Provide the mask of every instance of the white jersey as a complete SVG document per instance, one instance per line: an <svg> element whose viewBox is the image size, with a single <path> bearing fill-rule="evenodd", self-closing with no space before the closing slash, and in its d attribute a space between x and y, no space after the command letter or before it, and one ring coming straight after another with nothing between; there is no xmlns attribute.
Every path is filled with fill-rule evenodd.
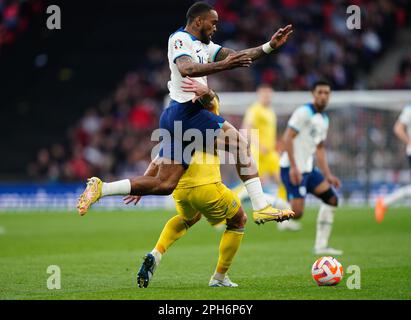
<svg viewBox="0 0 411 320"><path fill-rule="evenodd" d="M329 120L326 114L317 112L312 104L306 104L296 109L288 122L288 126L298 132L297 136L293 139L293 147L296 166L301 173L310 173L313 169L314 155L319 144L326 139L329 125ZM283 152L280 159L280 166L285 168L290 166L289 158L287 152Z"/></svg>
<svg viewBox="0 0 411 320"><path fill-rule="evenodd" d="M222 47L211 42L208 44L203 43L194 36L180 28L179 30L171 35L168 42L168 59L171 72L171 79L168 83L168 87L170 94L170 98L178 102L183 103L189 101L195 97L194 93L190 93L184 92L181 88L183 78L180 73L175 62L176 59L182 56L189 56L196 62L204 64L214 62L216 56ZM206 85L207 85L207 76L194 78L198 81Z"/></svg>
<svg viewBox="0 0 411 320"><path fill-rule="evenodd" d="M399 122L405 125L407 130L407 134L410 138L411 136L411 103L404 108L399 117ZM411 147L409 144L407 147L407 155L410 156L411 156Z"/></svg>

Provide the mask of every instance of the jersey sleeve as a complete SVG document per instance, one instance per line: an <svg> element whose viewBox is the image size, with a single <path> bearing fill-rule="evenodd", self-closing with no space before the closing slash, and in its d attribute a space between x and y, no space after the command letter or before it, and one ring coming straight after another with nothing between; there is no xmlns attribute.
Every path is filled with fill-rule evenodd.
<svg viewBox="0 0 411 320"><path fill-rule="evenodd" d="M209 46L208 44L208 49L209 61L207 62L215 62L215 59L219 51L221 50L222 46L221 46L210 41Z"/></svg>
<svg viewBox="0 0 411 320"><path fill-rule="evenodd" d="M309 120L309 110L305 107L300 107L294 111L289 121L288 122L288 126L298 132L302 129L307 120Z"/></svg>
<svg viewBox="0 0 411 320"><path fill-rule="evenodd" d="M193 58L192 55L192 48L193 42L190 37L186 34L182 32L177 32L170 37L169 41L171 54L173 62L175 63L176 59L182 56L189 56Z"/></svg>
<svg viewBox="0 0 411 320"><path fill-rule="evenodd" d="M406 125L407 126L411 126L411 105L408 105L408 106L404 108L399 117L399 122Z"/></svg>

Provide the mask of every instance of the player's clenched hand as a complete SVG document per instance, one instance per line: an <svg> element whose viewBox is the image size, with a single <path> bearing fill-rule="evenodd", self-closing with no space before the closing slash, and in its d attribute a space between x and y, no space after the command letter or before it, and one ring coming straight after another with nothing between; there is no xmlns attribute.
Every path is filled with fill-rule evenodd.
<svg viewBox="0 0 411 320"><path fill-rule="evenodd" d="M326 178L329 183L336 188L340 188L341 187L341 183L340 179L332 175L330 175Z"/></svg>
<svg viewBox="0 0 411 320"><path fill-rule="evenodd" d="M275 49L281 46L286 42L288 38L291 34L293 32L293 28L291 24L283 28L278 29L277 31L272 37L270 41L270 46L274 49Z"/></svg>
<svg viewBox="0 0 411 320"><path fill-rule="evenodd" d="M139 202L142 197L143 196L128 195L130 196L127 196L123 198L123 202L127 205L131 203L133 203L135 206Z"/></svg>
<svg viewBox="0 0 411 320"><path fill-rule="evenodd" d="M225 69L233 69L239 67L248 67L252 64L252 60L247 54L247 53L242 52L244 53L232 53L227 56L222 62L224 63L225 67Z"/></svg>
<svg viewBox="0 0 411 320"><path fill-rule="evenodd" d="M302 175L298 169L297 167L291 167L289 172L291 183L294 185L299 185L302 181Z"/></svg>

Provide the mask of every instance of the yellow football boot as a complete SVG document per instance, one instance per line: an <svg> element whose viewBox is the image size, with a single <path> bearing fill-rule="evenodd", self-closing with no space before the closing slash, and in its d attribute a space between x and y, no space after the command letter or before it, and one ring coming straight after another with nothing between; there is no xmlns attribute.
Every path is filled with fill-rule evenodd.
<svg viewBox="0 0 411 320"><path fill-rule="evenodd" d="M258 224L264 224L265 222L274 221L280 222L291 219L295 214L292 210L286 209L283 210L277 209L270 205L265 208L257 211L253 211L253 218L255 223Z"/></svg>
<svg viewBox="0 0 411 320"><path fill-rule="evenodd" d="M102 194L102 186L103 182L98 178L96 177L92 177L87 180L87 186L86 188L79 198L77 205L78 213L82 216L86 214L91 205L98 201L101 198Z"/></svg>

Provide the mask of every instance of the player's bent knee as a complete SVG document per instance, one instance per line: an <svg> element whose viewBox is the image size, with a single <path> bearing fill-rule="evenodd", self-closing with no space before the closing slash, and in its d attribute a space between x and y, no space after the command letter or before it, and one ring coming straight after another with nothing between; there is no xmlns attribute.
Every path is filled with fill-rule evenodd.
<svg viewBox="0 0 411 320"><path fill-rule="evenodd" d="M243 213L240 220L240 224L244 227L246 224L248 219L246 214L243 212Z"/></svg>
<svg viewBox="0 0 411 320"><path fill-rule="evenodd" d="M333 196L335 197L330 198L328 202L326 203L329 205L336 207L338 207L339 201L337 196Z"/></svg>
<svg viewBox="0 0 411 320"><path fill-rule="evenodd" d="M334 190L331 188L328 189L328 190L318 195L319 198L326 204L336 207L338 206L338 197Z"/></svg>
<svg viewBox="0 0 411 320"><path fill-rule="evenodd" d="M232 218L227 220L227 230L243 230L247 222L247 216L244 211L240 210L242 211L237 212L237 214Z"/></svg>

